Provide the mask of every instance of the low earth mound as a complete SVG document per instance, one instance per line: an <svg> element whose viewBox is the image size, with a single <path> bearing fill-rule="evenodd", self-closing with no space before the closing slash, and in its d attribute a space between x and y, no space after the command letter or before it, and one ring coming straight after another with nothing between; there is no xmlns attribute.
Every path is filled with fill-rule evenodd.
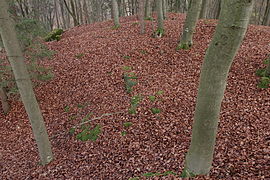
<svg viewBox="0 0 270 180"><path fill-rule="evenodd" d="M121 27L115 30L111 21L76 27L66 31L60 41L48 43L49 48L57 52L53 59L41 61L43 65L52 69L54 76L53 80L40 83L35 87L35 92L43 113L51 140L55 157L54 161L47 166L43 167L38 164L39 160L36 147L25 111L20 101L12 101L12 111L5 116L0 112L0 159L0 179L128 179L132 177L140 177L144 178L152 172L162 173L172 171L179 174L183 168L184 158L190 142L191 133L200 68L207 48L215 30L216 20L201 20L198 24L194 38L194 47L190 50L176 50L179 37L183 27L184 15L170 14L165 22L166 34L163 38L155 38L151 37L155 23L147 21L145 35L139 35L139 25L134 16L121 19ZM209 177L198 177L209 179L265 179L270 178L270 153L269 149L270 141L270 125L269 121L270 113L270 89L261 90L256 87L258 79L254 74L270 52L270 27L250 25L243 43L230 71L226 93L223 101L214 159L213 168ZM87 141L83 142L76 137L80 129L75 130L75 135L69 133L70 128L82 122L83 118L93 118L102 116L106 113L117 113L95 119L90 122L91 127L99 125L101 132L96 141ZM131 106L131 97L138 95L143 98L137 106L137 113L133 115L128 113ZM125 85L130 83L122 78L124 74L138 79L132 79L133 84L131 94L126 93ZM164 177L155 177L159 179L176 179L172 175ZM133 102L134 108L137 104Z"/></svg>

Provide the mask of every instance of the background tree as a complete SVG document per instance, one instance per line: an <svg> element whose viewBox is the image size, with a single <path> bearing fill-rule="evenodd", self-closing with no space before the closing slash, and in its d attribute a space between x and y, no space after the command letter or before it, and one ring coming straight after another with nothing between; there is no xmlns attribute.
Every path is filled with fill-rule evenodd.
<svg viewBox="0 0 270 180"><path fill-rule="evenodd" d="M164 22L163 12L162 1L164 0L156 0L157 8L158 24L158 25L155 35L159 37L162 37L164 33L164 25L163 20Z"/></svg>
<svg viewBox="0 0 270 180"><path fill-rule="evenodd" d="M118 7L117 0L112 0L112 12L114 21L114 25L115 27L119 27L120 26L119 19L119 11Z"/></svg>
<svg viewBox="0 0 270 180"><path fill-rule="evenodd" d="M138 15L140 23L140 33L143 34L145 33L145 24L144 20L145 6L145 2L146 4L145 0L140 0L139 3L139 15Z"/></svg>
<svg viewBox="0 0 270 180"><path fill-rule="evenodd" d="M152 6L151 5L151 0L146 0L145 5L145 17L143 18L147 19L151 19Z"/></svg>
<svg viewBox="0 0 270 180"><path fill-rule="evenodd" d="M195 174L193 175L205 174L209 173L212 163L219 116L221 104L223 98L226 85L226 81L230 67L247 29L248 24L254 1L232 0L223 1L220 20L213 38L207 51L202 67L198 92L192 135L191 145L186 156L185 169L184 173L188 175Z"/></svg>
<svg viewBox="0 0 270 180"><path fill-rule="evenodd" d="M191 0L190 3L190 5L187 13L186 18L184 25L183 31L182 32L181 39L179 43L177 48L180 49L187 49L191 48L192 44L193 44L192 39L194 31L196 27L196 24L199 17L202 1L203 0Z"/></svg>
<svg viewBox="0 0 270 180"><path fill-rule="evenodd" d="M267 0L267 4L265 10L264 17L263 18L262 25L266 25L264 26L270 25L270 0Z"/></svg>
<svg viewBox="0 0 270 180"><path fill-rule="evenodd" d="M163 14L163 18L166 19L166 17L168 9L168 1L166 0L162 0L162 4Z"/></svg>
<svg viewBox="0 0 270 180"><path fill-rule="evenodd" d="M42 164L44 165L52 161L53 157L51 147L43 118L33 91L32 84L24 62L24 58L21 50L19 44L13 24L11 19L8 13L8 6L5 0L0 0L0 32L3 42L6 51L11 65L14 73L16 83L19 89L20 94L27 113L30 120L34 136L38 146L39 154Z"/></svg>
<svg viewBox="0 0 270 180"><path fill-rule="evenodd" d="M3 110L6 115L9 111L10 109L10 104L9 104L6 91L4 87L0 86L0 96L2 107Z"/></svg>

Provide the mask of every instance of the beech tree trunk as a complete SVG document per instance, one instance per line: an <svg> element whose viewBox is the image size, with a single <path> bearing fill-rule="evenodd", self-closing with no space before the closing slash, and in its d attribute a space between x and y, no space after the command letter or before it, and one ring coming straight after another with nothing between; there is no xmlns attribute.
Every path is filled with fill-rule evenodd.
<svg viewBox="0 0 270 180"><path fill-rule="evenodd" d="M163 12L162 1L164 0L156 0L157 6L158 23L158 27L156 32L156 36L161 37L163 36L164 32L164 26L163 22L164 18L163 16Z"/></svg>
<svg viewBox="0 0 270 180"><path fill-rule="evenodd" d="M3 110L6 115L8 113L10 109L10 104L9 104L5 88L4 87L0 87L0 96L2 107Z"/></svg>
<svg viewBox="0 0 270 180"><path fill-rule="evenodd" d="M203 0L190 0L189 8L187 14L181 38L180 42L178 45L177 49L189 49L191 48L193 44L192 39L194 31L195 30L197 21L199 17L202 1Z"/></svg>
<svg viewBox="0 0 270 180"><path fill-rule="evenodd" d="M166 19L167 12L168 4L167 0L162 0L162 4L163 14L163 18Z"/></svg>
<svg viewBox="0 0 270 180"><path fill-rule="evenodd" d="M203 0L202 3L200 14L199 18L200 16L200 19L206 19L207 17L207 12L209 4L209 0Z"/></svg>
<svg viewBox="0 0 270 180"><path fill-rule="evenodd" d="M5 0L0 0L0 32L6 52L14 74L16 83L19 89L20 94L25 108L28 115L36 142L38 146L39 154L41 161L42 165L48 164L53 158L51 147L43 118L33 90L31 81L24 62L24 57L20 48L18 40L16 34L13 22L8 13L8 6Z"/></svg>
<svg viewBox="0 0 270 180"><path fill-rule="evenodd" d="M189 174L199 175L202 174L208 174L210 170L213 158L214 149L221 104L224 94L228 73L233 60L239 48L245 34L249 21L249 19L255 0L224 0L222 3L222 7L220 20L213 38L207 51L202 67L196 105L194 121L192 132L191 146L190 147L187 154L185 164L185 171Z"/></svg>
<svg viewBox="0 0 270 180"><path fill-rule="evenodd" d="M114 25L115 27L119 27L120 26L119 19L119 11L118 7L117 0L112 0L112 12L114 21Z"/></svg>
<svg viewBox="0 0 270 180"><path fill-rule="evenodd" d="M270 0L267 0L266 10L265 11L263 19L262 25L266 25L264 26L270 25Z"/></svg>
<svg viewBox="0 0 270 180"><path fill-rule="evenodd" d="M139 3L139 14L140 28L140 33L143 34L145 33L145 29L144 14L145 4L145 0L140 0Z"/></svg>
<svg viewBox="0 0 270 180"><path fill-rule="evenodd" d="M214 6L212 10L212 14L211 18L218 19L220 14L221 8L221 0L214 0Z"/></svg>
<svg viewBox="0 0 270 180"><path fill-rule="evenodd" d="M152 10L151 5L151 0L146 0L145 5L145 19L151 19L151 14Z"/></svg>

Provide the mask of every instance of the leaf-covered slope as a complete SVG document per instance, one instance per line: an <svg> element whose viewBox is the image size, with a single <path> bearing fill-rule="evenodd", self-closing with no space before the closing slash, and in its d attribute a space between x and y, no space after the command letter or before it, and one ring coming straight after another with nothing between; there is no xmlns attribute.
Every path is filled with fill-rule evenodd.
<svg viewBox="0 0 270 180"><path fill-rule="evenodd" d="M139 35L139 25L135 17L129 17L121 19L121 28L112 30L113 23L109 21L76 27L65 32L61 40L57 42L51 42L47 45L57 53L53 59L43 61L42 64L53 69L54 79L48 82L42 82L35 89L49 132L56 160L46 167L41 167L37 164L38 158L36 146L34 142L29 123L21 102L12 102L12 110L6 117L0 112L0 157L1 179L127 179L131 177L140 176L144 173L173 171L179 173L183 167L185 154L189 146L200 68L207 47L215 30L216 20L201 20L198 24L194 38L194 47L187 51L182 50L176 51L177 42L183 27L184 15L170 14L165 22L166 34L163 38L152 38L153 24L147 20L146 35ZM270 93L269 89L259 90L256 86L258 79L254 76L255 71L270 52L270 27L251 25L239 52L233 63L228 80L228 84L223 102L213 168L210 175L210 179L245 178L270 178L269 160L270 126L269 121ZM125 112L91 121L92 126L99 124L102 128L102 133L96 142L89 141L82 142L67 134L70 128L80 122L90 111L94 114L90 117L98 117L105 113ZM123 75L123 66L130 66L138 78L136 86L130 96L125 90ZM139 104L137 115L129 115L127 111L130 105L130 97L139 93L146 98ZM147 96L153 95L160 90L164 91L160 100L153 105ZM161 108L161 113L153 115L150 110L154 106ZM122 125L126 122L132 122L132 126L127 128ZM127 135L122 136L123 130Z"/></svg>

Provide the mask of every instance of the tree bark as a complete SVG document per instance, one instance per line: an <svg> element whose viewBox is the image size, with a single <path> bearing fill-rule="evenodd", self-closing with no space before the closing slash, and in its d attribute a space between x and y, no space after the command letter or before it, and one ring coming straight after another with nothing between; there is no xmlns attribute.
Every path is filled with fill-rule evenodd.
<svg viewBox="0 0 270 180"><path fill-rule="evenodd" d="M164 19L163 14L162 1L164 0L158 0L156 1L157 5L157 9L158 21L158 27L156 32L156 36L161 37L163 36L164 32L164 26L163 21Z"/></svg>
<svg viewBox="0 0 270 180"><path fill-rule="evenodd" d="M201 11L200 12L200 17L199 15L200 19L206 19L207 17L207 12L209 4L209 0L203 0L202 3Z"/></svg>
<svg viewBox="0 0 270 180"><path fill-rule="evenodd" d="M163 14L163 18L166 19L168 4L167 0L162 0L162 4Z"/></svg>
<svg viewBox="0 0 270 180"><path fill-rule="evenodd" d="M198 20L201 7L202 1L203 0L190 0L190 3L186 18L180 42L178 45L177 49L189 49L191 48L193 44L192 40L194 31L196 27L197 20Z"/></svg>
<svg viewBox="0 0 270 180"><path fill-rule="evenodd" d="M139 14L140 28L140 34L144 34L145 33L145 29L144 14L145 4L145 0L140 0L139 3Z"/></svg>
<svg viewBox="0 0 270 180"><path fill-rule="evenodd" d="M212 11L212 15L211 18L218 19L220 14L221 6L221 0L215 0L214 3L214 7Z"/></svg>
<svg viewBox="0 0 270 180"><path fill-rule="evenodd" d="M8 113L10 109L10 105L8 101L8 99L5 88L4 87L0 87L0 96L2 107L3 110L6 115Z"/></svg>
<svg viewBox="0 0 270 180"><path fill-rule="evenodd" d="M78 20L76 16L74 2L71 0L70 0L71 6L71 10L69 7L66 1L67 0L63 0L65 6L69 14L72 16L74 25L75 26L79 25L79 24Z"/></svg>
<svg viewBox="0 0 270 180"><path fill-rule="evenodd" d="M270 0L267 0L266 10L265 11L262 24L263 25L267 26L270 25Z"/></svg>
<svg viewBox="0 0 270 180"><path fill-rule="evenodd" d="M196 105L192 134L191 145L186 156L185 169L189 174L199 175L200 174L208 174L210 170L213 158L214 149L218 123L221 104L224 94L228 73L233 60L239 48L245 34L248 24L253 5L256 0L249 0L245 1L241 0L224 0L222 6L220 20L213 38L207 51L202 67Z"/></svg>
<svg viewBox="0 0 270 180"><path fill-rule="evenodd" d="M152 13L151 4L151 0L146 0L145 5L145 17L143 18L147 19L151 19L151 11Z"/></svg>
<svg viewBox="0 0 270 180"><path fill-rule="evenodd" d="M117 0L112 0L112 12L114 21L114 25L115 27L119 27L120 26L119 19L119 11L118 7Z"/></svg>
<svg viewBox="0 0 270 180"><path fill-rule="evenodd" d="M32 87L32 84L24 62L24 58L21 50L19 44L15 31L14 24L9 16L8 11L8 6L5 0L0 0L0 32L8 57L10 63L14 74L16 83L19 89L20 94L25 108L28 115L36 142L38 146L39 154L41 160L41 164L45 165L52 161L53 157L52 151L44 121Z"/></svg>

